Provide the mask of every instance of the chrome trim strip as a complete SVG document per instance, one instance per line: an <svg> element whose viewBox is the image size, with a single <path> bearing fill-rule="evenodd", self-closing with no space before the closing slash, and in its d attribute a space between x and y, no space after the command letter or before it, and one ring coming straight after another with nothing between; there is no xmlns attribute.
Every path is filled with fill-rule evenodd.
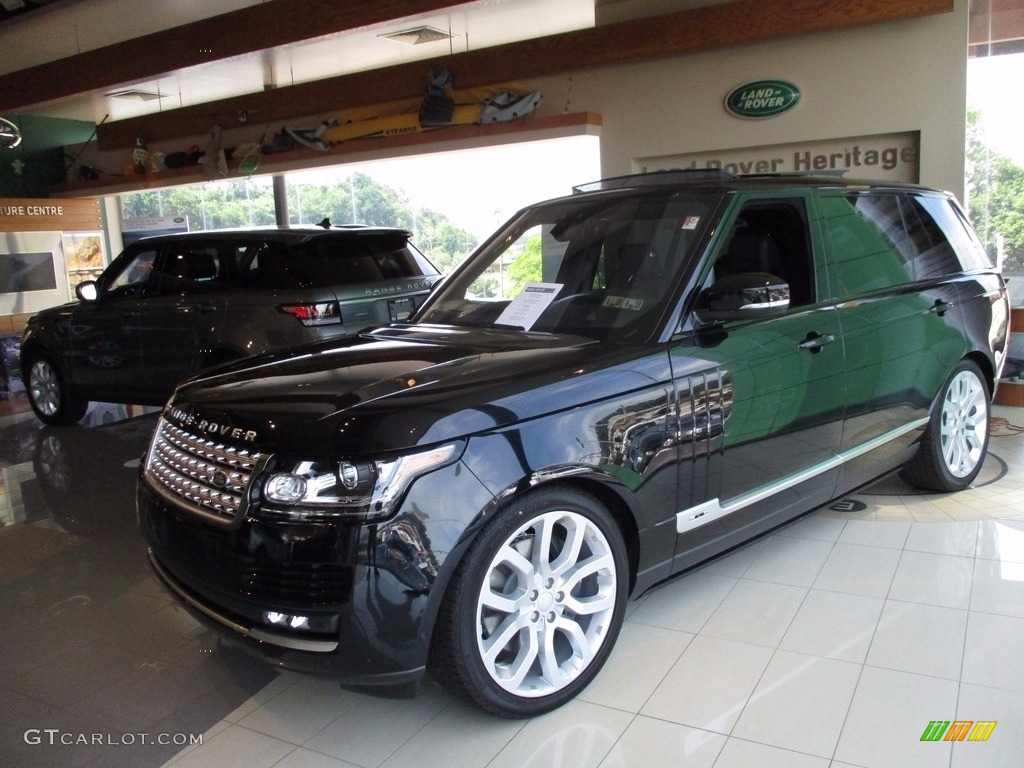
<svg viewBox="0 0 1024 768"><path fill-rule="evenodd" d="M164 584L189 605L223 626L251 639L280 647L297 650L321 653L330 653L337 650L338 641L305 640L296 638L283 637L255 628L245 627L218 613L197 600L176 584L173 579L159 563L150 547L148 554L150 563Z"/></svg>
<svg viewBox="0 0 1024 768"><path fill-rule="evenodd" d="M923 417L868 441L852 449L838 454L819 464L734 498L722 505L719 499L715 498L676 514L676 532L682 534L758 502L833 469L908 433L927 425L930 417Z"/></svg>

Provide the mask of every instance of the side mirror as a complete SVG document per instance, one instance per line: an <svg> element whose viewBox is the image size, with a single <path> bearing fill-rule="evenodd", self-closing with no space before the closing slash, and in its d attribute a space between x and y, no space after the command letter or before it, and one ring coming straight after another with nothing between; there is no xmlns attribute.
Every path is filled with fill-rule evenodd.
<svg viewBox="0 0 1024 768"><path fill-rule="evenodd" d="M790 289L788 283L777 276L765 273L744 273L724 277L702 292L698 300L696 311L697 320L702 324L721 321L768 318L783 314L788 310L790 302Z"/></svg>
<svg viewBox="0 0 1024 768"><path fill-rule="evenodd" d="M75 293L79 300L85 302L89 302L96 301L98 297L98 291L96 281L90 280L78 284L75 288Z"/></svg>

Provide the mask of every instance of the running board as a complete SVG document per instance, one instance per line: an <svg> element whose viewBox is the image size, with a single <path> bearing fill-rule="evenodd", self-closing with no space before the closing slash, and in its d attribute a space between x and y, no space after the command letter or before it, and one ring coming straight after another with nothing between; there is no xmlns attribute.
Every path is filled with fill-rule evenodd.
<svg viewBox="0 0 1024 768"><path fill-rule="evenodd" d="M819 464L732 499L723 506L717 497L676 514L676 529L679 534L686 533L779 493L823 474L902 436L927 425L930 418L924 417L866 442L848 451L838 454Z"/></svg>

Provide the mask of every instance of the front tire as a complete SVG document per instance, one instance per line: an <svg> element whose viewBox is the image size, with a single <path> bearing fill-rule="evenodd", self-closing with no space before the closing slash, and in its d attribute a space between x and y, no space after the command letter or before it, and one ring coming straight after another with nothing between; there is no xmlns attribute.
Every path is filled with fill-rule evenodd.
<svg viewBox="0 0 1024 768"><path fill-rule="evenodd" d="M556 487L531 492L493 517L477 537L457 569L435 626L431 652L432 671L441 681L488 712L505 717L531 717L547 712L571 700L592 681L610 654L622 623L629 584L627 555L620 530L609 512L591 495L569 488Z"/></svg>
<svg viewBox="0 0 1024 768"><path fill-rule="evenodd" d="M920 444L919 452L902 468L901 477L910 484L922 489L943 492L954 492L968 487L977 477L987 452L989 436L990 393L982 373L976 364L969 360L963 360L956 366L945 384Z"/></svg>
<svg viewBox="0 0 1024 768"><path fill-rule="evenodd" d="M84 416L88 407L88 401L76 395L69 386L62 371L47 355L38 354L29 358L25 384L30 404L40 420L46 424L55 426L73 424L81 420Z"/></svg>

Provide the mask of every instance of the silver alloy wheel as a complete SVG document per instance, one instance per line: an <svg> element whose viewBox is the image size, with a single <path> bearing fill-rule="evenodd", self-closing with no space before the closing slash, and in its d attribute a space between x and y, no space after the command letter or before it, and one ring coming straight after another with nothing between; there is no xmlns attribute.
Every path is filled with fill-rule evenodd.
<svg viewBox="0 0 1024 768"><path fill-rule="evenodd" d="M612 628L618 585L614 558L607 538L593 521L578 513L553 510L533 518L509 535L489 564L477 603L477 648L486 671L501 688L519 697L532 698L549 695L574 682L591 664Z"/></svg>
<svg viewBox="0 0 1024 768"><path fill-rule="evenodd" d="M33 362L30 369L29 380L30 396L37 407L45 416L52 417L57 414L61 406L62 391L59 375L53 365L43 358Z"/></svg>
<svg viewBox="0 0 1024 768"><path fill-rule="evenodd" d="M946 391L942 406L940 434L942 457L948 471L955 477L962 478L970 474L983 458L989 424L987 393L984 383L971 371L961 371L951 381Z"/></svg>

